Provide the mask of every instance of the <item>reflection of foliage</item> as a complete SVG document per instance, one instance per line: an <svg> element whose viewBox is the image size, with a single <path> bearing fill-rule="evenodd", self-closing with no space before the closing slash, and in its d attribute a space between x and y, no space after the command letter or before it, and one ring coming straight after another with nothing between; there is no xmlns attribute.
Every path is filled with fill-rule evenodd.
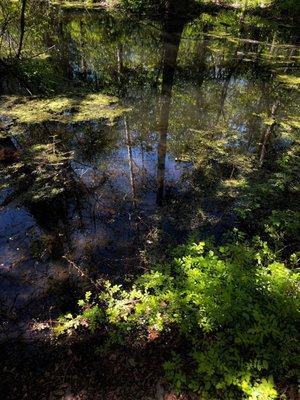
<svg viewBox="0 0 300 400"><path fill-rule="evenodd" d="M36 0L28 0L25 15L26 26L24 48L24 55L38 54L42 51L44 51L44 33L46 29L49 30L48 39L52 38L50 23L53 23L56 14L51 14L51 9L44 1ZM0 13L0 57L10 57L16 55L19 38L20 18L21 1L1 0Z"/></svg>
<svg viewBox="0 0 300 400"><path fill-rule="evenodd" d="M193 139L193 145L192 160L195 166L203 168L204 172L208 170L212 171L213 169L216 176L209 177L214 180L217 176L221 177L225 173L225 177L233 173L235 169L239 172L245 173L251 171L251 158L245 154L242 153L243 149L238 147L235 142L238 138L237 134L227 132L223 135L218 133L203 131L195 131L195 135Z"/></svg>
<svg viewBox="0 0 300 400"><path fill-rule="evenodd" d="M1 171L1 177L4 178L4 186L6 182L13 182L13 189L15 189L15 193L20 195L25 201L38 201L53 198L68 189L70 177L68 170L68 163L72 154L59 151L55 141L54 143L34 145L29 148L24 149L20 152L18 162L8 166Z"/></svg>
<svg viewBox="0 0 300 400"><path fill-rule="evenodd" d="M178 391L186 386L195 391L200 392L205 399L224 398L275 399L277 395L273 381L295 377L297 362L297 305L299 301L299 289L297 283L297 275L291 271L282 263L278 262L266 243L262 242L257 238L251 243L245 243L243 234L238 233L238 240L218 248L206 247L204 243L189 243L174 250L174 260L170 263L159 267L140 277L129 292L107 282L105 291L99 296L101 302L106 308L100 309L98 301L91 302L91 292L79 304L84 311L74 319L71 314L63 318L57 328L58 333L83 325L88 326L93 330L104 322L109 322L112 328L110 341L125 341L137 332L149 339L159 337L161 332L170 331L174 327L186 341L185 353L174 354L171 360L165 363L166 374Z"/></svg>
<svg viewBox="0 0 300 400"><path fill-rule="evenodd" d="M17 66L19 75L24 76L24 78L32 90L37 93L51 93L55 90L62 90L66 84L62 76L58 66L54 64L50 56L44 54L35 58L26 60L22 60Z"/></svg>
<svg viewBox="0 0 300 400"><path fill-rule="evenodd" d="M33 165L34 169L32 173L34 180L32 185L28 194L34 202L35 201L55 197L64 191L68 189L68 185L70 178L68 175L68 162L71 156L67 153L63 153L59 152L55 149L53 144L46 145L35 145L30 150L30 157L33 161Z"/></svg>
<svg viewBox="0 0 300 400"><path fill-rule="evenodd" d="M123 72L126 72L127 80L127 84L129 79L135 83L135 79L143 79L142 72L147 76L159 62L160 51L159 44L158 31L156 27L142 25L140 21L136 19L114 14L103 12L100 19L98 15L81 15L80 18L73 16L71 20L67 22L64 28L65 36L69 38L77 56L70 54L70 56L76 66L75 76L85 76L87 80L93 80L103 85L110 86L110 92L121 83ZM87 77L92 70L91 76Z"/></svg>

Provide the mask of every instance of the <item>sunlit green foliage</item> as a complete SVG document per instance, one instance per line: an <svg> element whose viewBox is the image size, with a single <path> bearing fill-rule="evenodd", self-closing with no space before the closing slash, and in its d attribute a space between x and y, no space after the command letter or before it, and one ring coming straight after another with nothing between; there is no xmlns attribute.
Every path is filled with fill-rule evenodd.
<svg viewBox="0 0 300 400"><path fill-rule="evenodd" d="M297 345L298 335L296 323L299 318L298 310L299 302L299 277L296 271L291 270L283 263L276 260L276 256L269 248L266 243L255 237L251 243L245 242L244 234L237 233L237 239L220 247L191 242L177 248L173 252L174 259L170 263L158 266L138 279L130 291L126 291L120 286L112 286L108 281L103 292L92 302L90 293L79 304L82 308L82 314L74 318L70 315L61 319L56 331L60 333L78 326L89 326L93 331L105 323L109 325L111 332L110 341L127 341L127 337L147 337L151 341L151 333L156 332L157 336L165 332L175 332L185 339L185 351L173 353L172 358L165 363L166 375L178 391L187 387L202 394L203 398L221 398L276 399L277 393L273 381L277 384L283 380L295 377L297 366Z"/></svg>

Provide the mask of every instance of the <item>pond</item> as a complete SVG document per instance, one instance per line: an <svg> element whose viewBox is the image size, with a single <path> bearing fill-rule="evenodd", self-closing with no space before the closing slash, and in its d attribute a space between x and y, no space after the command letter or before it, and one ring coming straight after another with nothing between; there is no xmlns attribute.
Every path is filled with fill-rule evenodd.
<svg viewBox="0 0 300 400"><path fill-rule="evenodd" d="M251 176L259 176L262 167L271 168L275 152L293 146L293 136L300 125L298 103L299 97L299 48L296 28L250 15L243 16L223 11L215 15L172 16L162 21L157 17L137 20L103 10L54 9L45 24L29 31L25 53L34 50L36 56L24 58L24 68L29 80L20 80L12 70L0 79L3 94L0 105L0 140L1 184L0 234L1 302L5 308L22 314L21 325L43 313L43 308L54 289L73 272L90 284L105 275L122 282L141 272L154 260L162 259L162 249L182 241L191 233L220 238L224 230L231 227L236 217L236 209L241 203L241 194ZM35 299L45 299L37 306L30 308Z"/></svg>

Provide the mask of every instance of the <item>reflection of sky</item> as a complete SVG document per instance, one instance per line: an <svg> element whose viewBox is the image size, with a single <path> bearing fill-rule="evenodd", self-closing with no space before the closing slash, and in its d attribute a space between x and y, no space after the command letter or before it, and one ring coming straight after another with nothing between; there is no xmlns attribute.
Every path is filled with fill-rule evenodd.
<svg viewBox="0 0 300 400"><path fill-rule="evenodd" d="M31 241L39 232L34 219L24 207L17 208L9 206L0 211L0 272L1 276L0 293L0 299L9 306L21 304L29 299L32 295L35 289L26 279L27 275L30 271L26 262L31 257L29 247Z"/></svg>
<svg viewBox="0 0 300 400"><path fill-rule="evenodd" d="M33 244L39 241L43 232L39 227L35 219L25 207L16 207L11 205L0 211L0 300L11 312L15 309L22 308L21 312L22 318L26 319L28 315L22 311L26 303L31 304L35 299L35 304L39 304L39 298L48 285L48 277L59 277L62 272L62 265L40 259L34 258L33 253L35 253ZM36 249L38 251L45 251L41 246L40 250Z"/></svg>
<svg viewBox="0 0 300 400"><path fill-rule="evenodd" d="M145 150L145 144L131 145L131 151L132 159L130 159L127 146L124 142L124 140L120 140L119 145L116 149L108 153L98 154L95 163L89 163L85 162L83 165L75 161L72 164L73 168L76 173L88 186L93 187L100 181L104 179L109 181L110 187L121 193L130 194L132 190L132 180L138 195L147 196L147 191L156 192L157 160L157 143L150 149ZM170 185L174 186L179 183L181 177L189 164L176 161L171 154L167 153L165 161L166 168L165 171L165 180L166 186ZM137 134L134 134L132 140L136 141ZM151 141L155 137L151 135ZM125 134L120 131L121 136Z"/></svg>
<svg viewBox="0 0 300 400"><path fill-rule="evenodd" d="M28 253L28 245L29 241L28 232L31 228L35 226L35 221L26 209L25 207L16 208L14 207L7 207L0 211L0 269L7 268L13 263L19 260Z"/></svg>
<svg viewBox="0 0 300 400"><path fill-rule="evenodd" d="M151 144L147 146L145 139L141 142L139 132L130 132L132 142L130 159L129 150L124 139L124 130L118 129L120 137L117 148L109 152L104 152L97 155L94 162L83 165L76 161L72 163L73 170L85 185L91 189L93 194L81 215L84 227L83 229L75 229L72 235L72 239L76 253L76 257L80 257L87 251L109 258L135 253L137 249L136 242L139 229L144 229L148 220L157 210L156 200L157 152L157 139L158 135L150 133L147 137ZM184 172L190 167L190 163L176 161L172 155L167 152L165 162L165 186L182 188L184 184L181 179ZM138 231L134 221L138 221ZM80 217L75 215L74 221Z"/></svg>

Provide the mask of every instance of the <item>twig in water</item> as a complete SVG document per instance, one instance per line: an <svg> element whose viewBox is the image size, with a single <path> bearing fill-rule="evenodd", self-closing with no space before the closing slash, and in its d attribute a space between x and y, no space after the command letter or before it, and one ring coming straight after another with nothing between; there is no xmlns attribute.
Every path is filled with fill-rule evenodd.
<svg viewBox="0 0 300 400"><path fill-rule="evenodd" d="M61 257L68 261L69 265L75 269L80 275L81 276L87 278L92 285L96 288L99 289L99 288L96 282L91 278L77 265L71 260L66 257L68 256L65 256Z"/></svg>

